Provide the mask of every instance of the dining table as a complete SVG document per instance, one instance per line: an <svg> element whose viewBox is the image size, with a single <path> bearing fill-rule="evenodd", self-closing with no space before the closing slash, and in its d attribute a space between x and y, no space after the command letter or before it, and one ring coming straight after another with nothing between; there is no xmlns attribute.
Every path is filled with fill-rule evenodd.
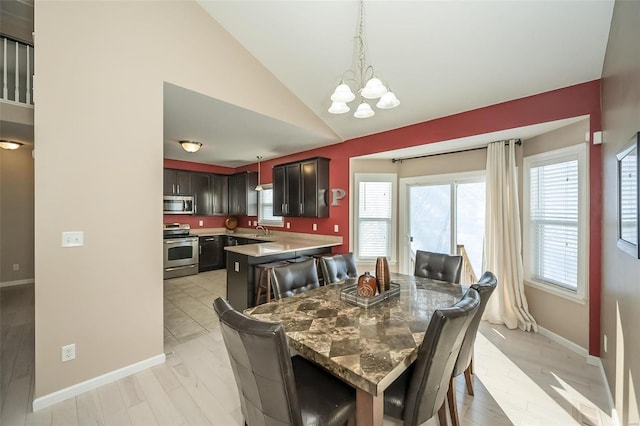
<svg viewBox="0 0 640 426"><path fill-rule="evenodd" d="M302 356L314 362L356 389L356 425L382 426L384 411L384 390L406 370L417 359L418 349L423 340L430 320L435 310L451 306L461 299L467 287L452 283L397 273L390 273L390 282L400 292L374 305L364 306L346 298L344 290L357 283L357 278L321 287L244 310L245 314L260 320L282 323L290 348Z"/></svg>

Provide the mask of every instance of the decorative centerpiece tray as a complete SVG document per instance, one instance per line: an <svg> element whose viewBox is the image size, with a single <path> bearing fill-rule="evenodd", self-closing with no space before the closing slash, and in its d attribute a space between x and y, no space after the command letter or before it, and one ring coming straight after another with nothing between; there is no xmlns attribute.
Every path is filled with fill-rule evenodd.
<svg viewBox="0 0 640 426"><path fill-rule="evenodd" d="M340 291L340 299L352 304L365 308L373 306L392 297L398 296L400 293L400 285L390 281L390 288L386 291L375 295L371 297L362 297L357 295L357 284L349 285L345 285Z"/></svg>

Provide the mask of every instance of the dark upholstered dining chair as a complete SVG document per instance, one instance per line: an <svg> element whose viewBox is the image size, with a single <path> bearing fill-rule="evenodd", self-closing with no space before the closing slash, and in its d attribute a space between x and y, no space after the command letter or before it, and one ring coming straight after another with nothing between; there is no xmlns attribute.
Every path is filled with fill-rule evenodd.
<svg viewBox="0 0 640 426"><path fill-rule="evenodd" d="M330 284L343 281L349 278L357 278L358 274L353 253L345 253L343 254L337 254L333 256L324 256L319 259L320 265L325 284Z"/></svg>
<svg viewBox="0 0 640 426"><path fill-rule="evenodd" d="M281 324L261 321L254 319L234 310L226 300L217 297L212 304L220 320L221 333L229 356L240 399L241 411L246 425L254 426L279 425L344 425L355 416L355 390L319 367L299 356L290 357L284 330Z"/></svg>
<svg viewBox="0 0 640 426"><path fill-rule="evenodd" d="M455 283L459 283L460 281L462 266L462 256L430 252L417 250L416 254L414 275L416 276L428 278Z"/></svg>
<svg viewBox="0 0 640 426"><path fill-rule="evenodd" d="M291 263L285 266L278 267L271 269L272 279L272 285L276 299L281 299L287 297L315 288L319 288L319 282L316 265L313 257L307 260L296 263Z"/></svg>
<svg viewBox="0 0 640 426"><path fill-rule="evenodd" d="M448 392L448 398L450 414L453 426L459 426L457 407L455 384L455 378L464 373L467 391L469 395L474 395L472 378L473 368L473 349L482 315L489 299L497 285L497 278L491 271L485 271L476 284L470 286L480 294L480 305L467 330L451 377Z"/></svg>
<svg viewBox="0 0 640 426"><path fill-rule="evenodd" d="M384 391L384 414L402 420L405 426L415 426L423 423L438 414L441 426L447 425L445 405L448 385L467 329L480 304L480 297L475 289L469 289L461 300L452 307L436 310L431 319L423 341L419 347L416 361L397 379Z"/></svg>

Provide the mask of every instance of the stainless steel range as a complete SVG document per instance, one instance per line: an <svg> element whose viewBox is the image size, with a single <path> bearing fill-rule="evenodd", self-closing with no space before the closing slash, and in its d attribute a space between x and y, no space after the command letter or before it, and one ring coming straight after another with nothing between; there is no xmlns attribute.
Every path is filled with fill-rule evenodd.
<svg viewBox="0 0 640 426"><path fill-rule="evenodd" d="M164 268L164 279L172 278L190 275L198 273L198 263L199 259L198 242L198 237L189 235L190 231L190 224L171 223L173 224L163 224Z"/></svg>

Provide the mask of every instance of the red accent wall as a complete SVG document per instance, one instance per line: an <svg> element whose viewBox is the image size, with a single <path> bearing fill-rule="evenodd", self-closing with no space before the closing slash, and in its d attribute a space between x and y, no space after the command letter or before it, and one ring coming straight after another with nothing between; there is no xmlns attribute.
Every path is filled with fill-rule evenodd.
<svg viewBox="0 0 640 426"><path fill-rule="evenodd" d="M318 234L342 235L344 244L334 248L334 252L349 252L349 205L350 201L349 186L349 159L356 156L421 145L530 125L590 114L590 129L592 133L601 130L600 79L584 83L432 120L409 126L363 137L328 146L262 162L261 167L261 184L272 182L272 165L318 156L330 158L330 188L342 188L348 193L340 202L340 206L330 207L330 217L326 219L286 218L291 224L289 231L311 233L313 223L318 225ZM590 312L589 335L589 354L599 357L601 268L602 171L601 146L590 143L590 217L589 302ZM257 163L237 169L236 171L256 170ZM339 225L339 233L333 233L334 225ZM245 226L246 221L240 220L241 226Z"/></svg>

